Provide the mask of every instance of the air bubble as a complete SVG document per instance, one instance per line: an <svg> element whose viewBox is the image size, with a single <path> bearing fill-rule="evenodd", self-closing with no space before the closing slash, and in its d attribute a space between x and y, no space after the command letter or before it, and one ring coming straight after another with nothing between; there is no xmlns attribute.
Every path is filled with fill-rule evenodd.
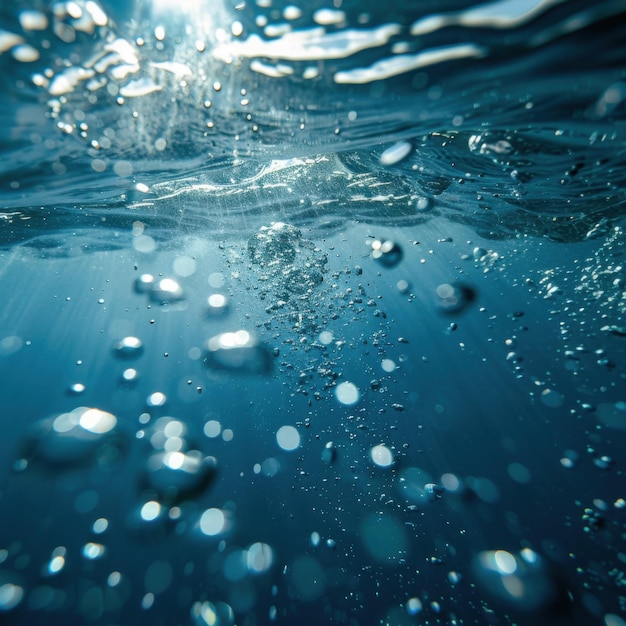
<svg viewBox="0 0 626 626"><path fill-rule="evenodd" d="M132 368L128 368L123 371L121 377L121 381L125 383L132 383L138 381L138 373L136 369Z"/></svg>
<svg viewBox="0 0 626 626"><path fill-rule="evenodd" d="M217 462L214 457L204 456L199 451L193 450L188 452L155 452L148 459L144 483L146 487L154 491L161 502L175 503L199 494L214 480L217 469Z"/></svg>
<svg viewBox="0 0 626 626"><path fill-rule="evenodd" d="M440 500L444 492L444 488L441 486L434 483L428 483L424 485L424 492L428 500L432 502Z"/></svg>
<svg viewBox="0 0 626 626"><path fill-rule="evenodd" d="M512 608L521 609L527 612L536 612L543 611L551 607L560 599L561 593L544 559L530 549L525 549L519 553L514 554L504 550L484 551L478 554L474 561L473 566L476 576L485 589L495 597L507 604Z"/></svg>
<svg viewBox="0 0 626 626"><path fill-rule="evenodd" d="M426 212L433 208L434 203L431 197L421 197L417 199L416 206L417 210L421 212Z"/></svg>
<svg viewBox="0 0 626 626"><path fill-rule="evenodd" d="M178 282L171 278L164 278L154 283L149 292L150 299L161 304L176 302L183 300L185 296L182 288Z"/></svg>
<svg viewBox="0 0 626 626"><path fill-rule="evenodd" d="M302 16L302 12L300 8L294 5L287 5L283 10L283 15L284 19L289 20L294 20L298 19Z"/></svg>
<svg viewBox="0 0 626 626"><path fill-rule="evenodd" d="M281 222L277 222L268 227L262 226L257 233L248 240L248 252L252 262L257 264L270 265L291 263L295 260L298 248L298 243L302 236L299 229L291 225Z"/></svg>
<svg viewBox="0 0 626 626"><path fill-rule="evenodd" d="M329 25L339 25L346 20L346 14L344 11L326 8L322 8L315 11L313 15L313 19L316 23L324 26Z"/></svg>
<svg viewBox="0 0 626 626"><path fill-rule="evenodd" d="M395 371L396 367L397 367L395 362L391 359L383 359L381 363L381 366L384 371L390 373L394 371Z"/></svg>
<svg viewBox="0 0 626 626"><path fill-rule="evenodd" d="M222 333L211 338L205 343L204 360L205 364L212 369L248 374L269 374L272 369L272 357L266 346L253 334L244 330Z"/></svg>
<svg viewBox="0 0 626 626"><path fill-rule="evenodd" d="M162 507L160 503L156 501L152 500L143 504L140 510L140 514L141 518L145 521L153 521L157 519L162 513Z"/></svg>
<svg viewBox="0 0 626 626"><path fill-rule="evenodd" d="M191 609L191 614L193 626L234 626L235 622L235 615L231 606L224 602L217 602L213 603L208 601L194 603Z"/></svg>
<svg viewBox="0 0 626 626"><path fill-rule="evenodd" d="M412 151L412 146L410 142L406 141L400 141L386 149L380 156L380 163L384 166L392 166L404 160Z"/></svg>
<svg viewBox="0 0 626 626"><path fill-rule="evenodd" d="M467 308L476 298L476 293L474 289L467 285L456 283L446 283L440 285L436 288L437 304L439 310L446 314L456 314L461 312Z"/></svg>
<svg viewBox="0 0 626 626"><path fill-rule="evenodd" d="M20 44L12 49L11 52L16 61L27 63L31 63L36 61L40 59L40 54L38 50L32 46L28 44Z"/></svg>
<svg viewBox="0 0 626 626"><path fill-rule="evenodd" d="M21 584L18 584L16 578L5 572L0 572L0 612L7 612L12 610L20 604L24 596L24 589Z"/></svg>
<svg viewBox="0 0 626 626"><path fill-rule="evenodd" d="M318 338L320 342L324 345L328 345L331 344L334 339L334 334L330 331L322 331L321 333L320 331Z"/></svg>
<svg viewBox="0 0 626 626"><path fill-rule="evenodd" d="M147 397L146 402L147 406L152 408L157 407L163 407L167 402L167 397L164 393L160 392L154 392Z"/></svg>
<svg viewBox="0 0 626 626"><path fill-rule="evenodd" d="M270 569L274 561L274 553L272 549L267 543L257 542L249 546L246 552L246 562L248 569L251 573L256 575L265 573Z"/></svg>
<svg viewBox="0 0 626 626"><path fill-rule="evenodd" d="M238 37L242 35L244 30L243 27L242 23L239 21L234 21L231 26L231 32L233 36Z"/></svg>
<svg viewBox="0 0 626 626"><path fill-rule="evenodd" d="M199 522L200 531L206 536L213 537L223 534L228 528L229 524L227 516L225 512L218 508L209 508L202 513Z"/></svg>
<svg viewBox="0 0 626 626"><path fill-rule="evenodd" d="M128 336L114 343L113 348L115 355L122 358L130 358L137 357L143 352L143 344L139 338L132 336Z"/></svg>
<svg viewBox="0 0 626 626"><path fill-rule="evenodd" d="M423 607L422 603L420 599L415 597L407 599L406 606L406 610L409 615L417 615L422 611Z"/></svg>
<svg viewBox="0 0 626 626"><path fill-rule="evenodd" d="M150 274L143 274L134 280L134 289L136 293L149 293L153 286L154 286L155 280L154 276Z"/></svg>
<svg viewBox="0 0 626 626"><path fill-rule="evenodd" d="M391 240L374 240L371 244L372 253L371 254L372 258L385 267L390 268L394 267L400 263L403 257L403 252L401 247L395 242Z"/></svg>
<svg viewBox="0 0 626 626"><path fill-rule="evenodd" d="M226 281L225 277L222 273L218 272L212 272L208 277L208 282L211 287L215 289L219 289L223 287Z"/></svg>
<svg viewBox="0 0 626 626"><path fill-rule="evenodd" d="M221 432L222 428L220 422L216 420L208 420L204 426L203 431L206 436L210 438L215 438L219 436Z"/></svg>
<svg viewBox="0 0 626 626"><path fill-rule="evenodd" d="M544 389L541 393L540 397L542 402L547 406L551 408L558 408L562 406L564 402L564 396L558 392L552 389Z"/></svg>
<svg viewBox="0 0 626 626"><path fill-rule="evenodd" d="M42 31L48 28L48 18L44 13L34 10L24 10L19 13L18 17L22 29L28 31Z"/></svg>
<svg viewBox="0 0 626 626"><path fill-rule="evenodd" d="M118 432L117 419L113 414L95 408L79 407L74 410L45 419L36 424L22 445L20 456L27 464L37 464L51 468L64 469L95 462L102 466L110 466L119 460L123 451L123 440Z"/></svg>
<svg viewBox="0 0 626 626"><path fill-rule="evenodd" d="M89 542L83 546L82 551L82 555L89 560L95 560L103 557L106 551L106 547L101 544L93 542Z"/></svg>
<svg viewBox="0 0 626 626"><path fill-rule="evenodd" d="M286 425L279 428L276 434L276 439L280 448L286 451L295 451L300 445L300 435L297 429L292 426Z"/></svg>
<svg viewBox="0 0 626 626"><path fill-rule="evenodd" d="M228 311L229 305L229 301L227 296L221 293L212 293L207 299L207 313L211 316L218 316L225 315Z"/></svg>
<svg viewBox="0 0 626 626"><path fill-rule="evenodd" d="M369 454L371 459L373 463L379 467L385 468L389 467L394 464L394 459L393 452L385 445L382 444L372 447Z"/></svg>
<svg viewBox="0 0 626 626"><path fill-rule="evenodd" d="M335 389L335 395L337 399L341 404L349 406L357 404L360 398L360 392L357 386L350 382L346 381L339 384Z"/></svg>
<svg viewBox="0 0 626 626"><path fill-rule="evenodd" d="M327 464L333 464L337 459L337 449L332 441L328 441L325 445L323 450L321 456L322 461Z"/></svg>

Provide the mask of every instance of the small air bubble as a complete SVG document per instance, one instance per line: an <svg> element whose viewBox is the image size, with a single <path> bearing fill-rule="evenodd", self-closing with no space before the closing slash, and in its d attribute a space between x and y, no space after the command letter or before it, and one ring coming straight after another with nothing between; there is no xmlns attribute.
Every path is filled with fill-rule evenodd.
<svg viewBox="0 0 626 626"><path fill-rule="evenodd" d="M407 141L401 141L384 150L380 157L380 163L384 166L391 166L397 164L408 156L412 150L412 145Z"/></svg>

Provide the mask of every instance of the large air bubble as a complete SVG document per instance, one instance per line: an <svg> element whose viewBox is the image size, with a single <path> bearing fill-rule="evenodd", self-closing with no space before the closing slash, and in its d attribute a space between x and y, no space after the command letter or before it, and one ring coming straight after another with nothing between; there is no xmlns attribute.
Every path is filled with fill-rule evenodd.
<svg viewBox="0 0 626 626"><path fill-rule="evenodd" d="M211 369L246 374L269 374L272 370L273 359L266 345L259 340L255 335L245 330L221 333L209 339L205 344L204 359L205 364Z"/></svg>
<svg viewBox="0 0 626 626"><path fill-rule="evenodd" d="M119 461L125 448L124 440L119 431L117 418L111 413L94 408L80 406L69 412L56 415L36 423L23 442L17 467L22 468L32 464L41 465L50 468L64 469L94 463L103 466L110 466Z"/></svg>
<svg viewBox="0 0 626 626"><path fill-rule="evenodd" d="M155 452L148 459L143 483L147 488L155 493L159 501L169 503L179 502L187 498L192 498L201 493L214 480L217 469L217 461L214 457L206 456L195 450L187 452Z"/></svg>

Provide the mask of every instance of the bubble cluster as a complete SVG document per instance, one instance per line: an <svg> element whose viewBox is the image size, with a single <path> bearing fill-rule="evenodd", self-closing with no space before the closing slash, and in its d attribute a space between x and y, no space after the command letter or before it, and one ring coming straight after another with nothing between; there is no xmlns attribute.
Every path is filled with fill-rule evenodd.
<svg viewBox="0 0 626 626"><path fill-rule="evenodd" d="M555 605L560 600L562 592L545 559L529 548L525 548L518 553L512 553L505 550L483 551L474 558L473 567L476 577L487 591L510 607L527 612L534 613L544 611Z"/></svg>
<svg viewBox="0 0 626 626"><path fill-rule="evenodd" d="M134 291L139 294L145 294L150 301L161 305L174 304L183 302L186 297L184 290L178 281L173 278L156 278L151 274L145 273L136 278L134 282Z"/></svg>
<svg viewBox="0 0 626 626"><path fill-rule="evenodd" d="M248 241L248 253L252 262L264 267L280 269L294 262L299 251L299 246L302 236L300 229L282 222L275 222L270 227L262 226Z"/></svg>
<svg viewBox="0 0 626 626"><path fill-rule="evenodd" d="M327 255L310 241L304 238L300 229L282 222L275 222L270 227L262 226L248 241L247 246L249 258L270 290L281 300L292 300L294 296L300 300L309 298L314 291L323 281L327 266Z"/></svg>
<svg viewBox="0 0 626 626"><path fill-rule="evenodd" d="M140 482L145 497L161 505L172 505L200 495L216 479L218 464L216 458L203 453L190 441L187 425L182 421L170 416L163 416L151 422L141 431L142 439L147 441L151 449L148 455ZM157 508L153 508L155 518L159 516ZM150 418L146 415L144 421ZM143 512L141 517L145 519Z"/></svg>

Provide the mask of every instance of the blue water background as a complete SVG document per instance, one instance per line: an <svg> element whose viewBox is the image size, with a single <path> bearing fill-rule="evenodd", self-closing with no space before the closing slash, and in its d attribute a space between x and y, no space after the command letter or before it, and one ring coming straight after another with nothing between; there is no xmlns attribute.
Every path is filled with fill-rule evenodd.
<svg viewBox="0 0 626 626"><path fill-rule="evenodd" d="M9 624L455 624L623 624L625 619L624 585L624 287L625 23L620 3L556 2L529 22L513 28L451 26L411 39L409 26L425 16L467 9L470 3L344 3L347 29L390 23L402 28L396 38L380 47L317 63L318 78L300 79L306 62L289 62L295 73L275 79L255 72L246 57L230 64L193 49L186 12L170 14L162 50L152 35L159 18L151 4L105 3L108 28L67 44L37 30L24 35L40 52L39 60L24 64L6 51L0 57L0 283L2 287L0 362L2 433L0 443L0 619ZM57 116L49 92L31 82L34 73L80 65L103 48L111 34L134 42L143 37L140 74L160 82L161 91L119 103L105 90L92 99L82 87L66 94ZM184 423L186 445L218 460L215 479L174 504L163 497L163 517L150 524L139 514L143 504L159 497L149 483L150 429L164 415ZM46 461L46 435L38 439L38 423L79 406L96 407L117 416L115 455L57 466ZM401 39L415 52L470 40L489 51L484 58L439 64L362 85L338 84L334 75L387 58ZM207 338L238 329L253 331L271 354L272 372L249 375L206 367L204 348ZM490 574L478 559L489 550L518 554L526 548L539 555L541 566L503 592L506 575ZM247 242L274 221L299 227L301 239L275 243L264 265L255 262ZM225 30L238 18L247 36L257 31L258 6L205 8ZM169 302L138 291L135 280L145 273L177 280L185 296ZM232 564L260 541L273 550L272 565L260 574ZM446 315L436 289L448 284L469 286L476 298ZM210 507L228 512L233 527L214 538L202 532L198 520ZM176 59L194 70L185 88L147 64ZM375 240L391 240L403 251L400 263L379 263L371 254ZM17 33L24 3L8 2L0 9L0 28ZM113 345L124 336L140 337L144 349L133 358L120 358ZM296 451L281 450L275 434L284 425L294 426L302 438ZM338 401L336 387L346 380L357 386L361 397L353 407ZM228 295L229 312L213 316L206 299L213 291ZM371 460L371 449L382 444L393 453L394 465L385 469ZM388 165L384 151L402 140L411 144L407 157ZM205 603L230 605L236 617L197 615ZM309 28L319 3L309 3L293 29ZM216 421L233 436L207 437L206 422ZM427 483L448 486L434 502L423 495ZM101 558L84 556L89 541L106 547ZM58 573L49 565L60 546L66 560ZM155 391L167 396L165 406L149 406ZM129 367L139 372L135 384L120 379ZM537 33L554 33L541 45L529 44ZM101 517L110 523L101 536L92 527ZM217 273L225 280L218 289L208 279ZM418 481L406 494L407 475ZM331 441L335 456L323 455Z"/></svg>

